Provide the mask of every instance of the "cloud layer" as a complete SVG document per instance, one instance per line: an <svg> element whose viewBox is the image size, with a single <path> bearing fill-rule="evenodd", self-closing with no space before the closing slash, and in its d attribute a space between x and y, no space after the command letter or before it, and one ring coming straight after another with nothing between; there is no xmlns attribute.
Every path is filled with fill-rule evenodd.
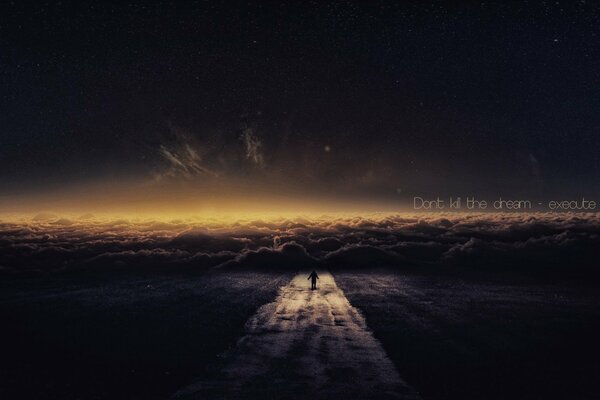
<svg viewBox="0 0 600 400"><path fill-rule="evenodd" d="M242 220L231 222L193 218L167 221L100 218L88 215L73 219L50 214L40 214L31 218L0 222L0 273L11 274L38 272L51 272L91 268L114 268L183 267L204 270L211 268L236 269L292 270L322 266L335 269L390 267L398 268L409 267L425 268L464 267L483 269L496 268L560 268L569 269L592 268L600 255L600 218L595 214L537 214L442 214L420 215L390 214L335 216Z"/></svg>

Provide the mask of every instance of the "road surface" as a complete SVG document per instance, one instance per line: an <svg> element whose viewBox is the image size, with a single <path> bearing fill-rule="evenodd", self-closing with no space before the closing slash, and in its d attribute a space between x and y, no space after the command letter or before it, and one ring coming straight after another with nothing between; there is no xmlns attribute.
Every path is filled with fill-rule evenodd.
<svg viewBox="0 0 600 400"><path fill-rule="evenodd" d="M320 271L317 290L310 290L307 271L299 274L286 286L282 288L276 300L258 309L256 314L247 321L245 334L234 349L224 356L224 365L218 379L198 381L175 394L176 399L267 399L419 399L418 395L402 380L381 346L367 327L364 318L349 302L329 272Z"/></svg>

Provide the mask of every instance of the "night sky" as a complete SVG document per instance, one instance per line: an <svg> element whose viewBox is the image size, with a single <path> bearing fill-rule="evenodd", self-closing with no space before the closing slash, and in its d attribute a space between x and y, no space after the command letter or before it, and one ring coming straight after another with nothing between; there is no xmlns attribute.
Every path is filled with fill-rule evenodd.
<svg viewBox="0 0 600 400"><path fill-rule="evenodd" d="M34 196L102 182L121 182L126 188L177 183L179 190L210 187L214 191L236 188L398 202L402 204L416 195L530 196L542 199L598 196L600 172L600 4L584 1L499 4L488 2L459 6L420 2L282 2L278 5L213 1L190 4L177 3L104 5L1 5L0 14L0 189L3 196Z"/></svg>

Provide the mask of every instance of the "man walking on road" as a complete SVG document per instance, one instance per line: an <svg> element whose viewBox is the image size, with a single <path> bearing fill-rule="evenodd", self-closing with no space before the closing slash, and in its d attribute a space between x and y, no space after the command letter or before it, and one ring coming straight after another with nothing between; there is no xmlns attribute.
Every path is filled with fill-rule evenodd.
<svg viewBox="0 0 600 400"><path fill-rule="evenodd" d="M315 270L314 269L307 279L311 279L311 290L316 290L317 288L316 283L319 278L319 277Z"/></svg>

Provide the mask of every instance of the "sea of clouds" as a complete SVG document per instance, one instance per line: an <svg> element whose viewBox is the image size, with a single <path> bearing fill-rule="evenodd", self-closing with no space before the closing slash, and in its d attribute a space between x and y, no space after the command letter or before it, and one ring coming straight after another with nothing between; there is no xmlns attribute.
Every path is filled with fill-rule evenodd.
<svg viewBox="0 0 600 400"><path fill-rule="evenodd" d="M81 269L134 268L156 267L173 269L188 268L200 271L214 268L227 269L293 270L320 266L335 269L390 267L445 268L449 267L490 268L554 268L575 269L595 267L600 256L600 217L596 214L569 213L449 214L425 215L385 214L264 219L250 219L227 223L212 219L193 218L167 221L104 218L88 215L73 219L41 214L32 218L0 220L0 274L45 273Z"/></svg>

